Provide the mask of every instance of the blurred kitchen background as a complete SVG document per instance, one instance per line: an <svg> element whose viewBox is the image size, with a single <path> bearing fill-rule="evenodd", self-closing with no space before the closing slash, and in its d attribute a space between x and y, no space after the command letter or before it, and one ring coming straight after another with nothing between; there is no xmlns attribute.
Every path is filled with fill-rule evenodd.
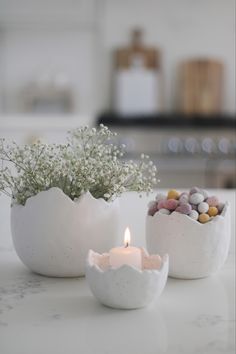
<svg viewBox="0 0 236 354"><path fill-rule="evenodd" d="M136 159L142 151L148 153L158 166L161 187L187 187L194 186L236 188L236 141L235 130L236 116L235 93L235 0L40 0L0 0L0 136L21 143L29 143L39 138L47 142L64 142L66 130L86 124L92 126L103 123L119 133L118 142L127 144L128 158Z"/></svg>

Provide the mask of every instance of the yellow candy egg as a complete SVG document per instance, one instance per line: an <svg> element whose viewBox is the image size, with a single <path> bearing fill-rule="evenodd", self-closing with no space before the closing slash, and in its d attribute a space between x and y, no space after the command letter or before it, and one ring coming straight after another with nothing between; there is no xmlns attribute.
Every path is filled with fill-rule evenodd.
<svg viewBox="0 0 236 354"><path fill-rule="evenodd" d="M180 195L180 193L176 190L172 189L174 190L169 190L168 192L167 199L178 199Z"/></svg>
<svg viewBox="0 0 236 354"><path fill-rule="evenodd" d="M216 216L218 213L218 209L215 207L209 207L209 208L208 212L209 216L213 217L211 216Z"/></svg>
<svg viewBox="0 0 236 354"><path fill-rule="evenodd" d="M210 217L208 214L204 213L203 213L201 214L200 214L198 219L200 223L205 223L209 221Z"/></svg>

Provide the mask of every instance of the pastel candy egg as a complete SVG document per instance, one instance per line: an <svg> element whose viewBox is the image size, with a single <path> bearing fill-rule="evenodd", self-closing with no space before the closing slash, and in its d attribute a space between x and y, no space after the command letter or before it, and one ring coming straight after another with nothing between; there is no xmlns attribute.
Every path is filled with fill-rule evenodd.
<svg viewBox="0 0 236 354"><path fill-rule="evenodd" d="M213 207L209 207L208 214L210 216L216 216L218 213L218 209L216 207L212 206Z"/></svg>
<svg viewBox="0 0 236 354"><path fill-rule="evenodd" d="M209 207L208 203L204 202L202 202L198 204L198 211L201 213L207 213L209 208Z"/></svg>
<svg viewBox="0 0 236 354"><path fill-rule="evenodd" d="M166 198L166 196L162 193L158 193L155 198L155 199L158 203L160 200L165 200Z"/></svg>
<svg viewBox="0 0 236 354"><path fill-rule="evenodd" d="M150 209L156 206L158 204L154 201L150 201L148 204L148 208Z"/></svg>
<svg viewBox="0 0 236 354"><path fill-rule="evenodd" d="M184 203L188 203L189 199L189 195L186 193L182 193L179 198L179 200L180 204Z"/></svg>
<svg viewBox="0 0 236 354"><path fill-rule="evenodd" d="M209 197L209 193L204 189L201 189L200 192L204 197L204 201L205 200Z"/></svg>
<svg viewBox="0 0 236 354"><path fill-rule="evenodd" d="M189 195L189 193L185 191L185 192L180 193L180 194L179 198L180 197L183 195Z"/></svg>
<svg viewBox="0 0 236 354"><path fill-rule="evenodd" d="M190 204L186 203L185 204L181 204L177 207L175 211L178 212L183 213L181 214L186 214L186 215L190 214L190 213L192 209Z"/></svg>
<svg viewBox="0 0 236 354"><path fill-rule="evenodd" d="M196 205L204 201L204 198L202 194L198 193L195 193L191 195L190 196L189 200L191 204L195 204Z"/></svg>
<svg viewBox="0 0 236 354"><path fill-rule="evenodd" d="M157 205L158 207L158 209L166 208L165 207L166 200L160 200Z"/></svg>
<svg viewBox="0 0 236 354"><path fill-rule="evenodd" d="M192 210L196 210L197 211L198 210L198 206L194 204L191 204Z"/></svg>
<svg viewBox="0 0 236 354"><path fill-rule="evenodd" d="M162 208L157 212L162 214L169 215L170 213L170 211L168 209Z"/></svg>
<svg viewBox="0 0 236 354"><path fill-rule="evenodd" d="M196 210L192 210L189 214L188 216L193 219L196 220L198 220L199 215L197 211Z"/></svg>
<svg viewBox="0 0 236 354"><path fill-rule="evenodd" d="M200 223L205 223L209 221L210 220L210 216L208 214L204 213L200 214L198 219Z"/></svg>
<svg viewBox="0 0 236 354"><path fill-rule="evenodd" d="M196 187L192 187L190 190L190 195L194 194L195 193L200 193L200 188Z"/></svg>
<svg viewBox="0 0 236 354"><path fill-rule="evenodd" d="M157 210L157 205L153 206L154 207L149 208L148 213L148 215L153 216L155 216L153 215L157 212L158 208Z"/></svg>
<svg viewBox="0 0 236 354"><path fill-rule="evenodd" d="M218 203L220 204L217 206L219 212L221 213L224 208L225 204L221 202L222 203Z"/></svg>
<svg viewBox="0 0 236 354"><path fill-rule="evenodd" d="M212 206L214 207L218 206L219 202L219 200L216 196L212 196L212 197L207 198L206 202L210 205L208 206Z"/></svg>
<svg viewBox="0 0 236 354"><path fill-rule="evenodd" d="M165 208L167 208L169 210L175 210L177 207L179 203L178 202L176 199L169 199L167 200L166 200L165 204Z"/></svg>
<svg viewBox="0 0 236 354"><path fill-rule="evenodd" d="M179 192L173 189L174 190L169 190L168 192L167 199L178 199L180 194L179 193Z"/></svg>

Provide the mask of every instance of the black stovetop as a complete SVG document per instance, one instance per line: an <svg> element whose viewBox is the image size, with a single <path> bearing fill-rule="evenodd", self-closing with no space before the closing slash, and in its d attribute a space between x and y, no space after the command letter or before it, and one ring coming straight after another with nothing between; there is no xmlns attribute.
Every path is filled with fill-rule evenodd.
<svg viewBox="0 0 236 354"><path fill-rule="evenodd" d="M206 128L223 129L221 128L230 129L236 129L236 116L227 114L203 115L187 115L174 113L145 115L125 116L120 115L113 112L107 112L101 114L97 119L97 124L103 124L110 127L114 126L121 127L132 127L130 128L138 127L153 128L157 127L162 128L172 128L172 127L180 129L183 128Z"/></svg>

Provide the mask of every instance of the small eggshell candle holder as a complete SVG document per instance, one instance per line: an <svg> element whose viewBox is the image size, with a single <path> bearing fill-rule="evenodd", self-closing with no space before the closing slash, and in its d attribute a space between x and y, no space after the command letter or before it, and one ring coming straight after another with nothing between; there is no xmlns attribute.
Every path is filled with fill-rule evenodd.
<svg viewBox="0 0 236 354"><path fill-rule="evenodd" d="M133 309L145 307L156 299L162 292L165 286L168 276L169 260L168 255L161 257L157 255L150 255L143 249L141 249L142 255L142 268L141 270L126 264L118 268L113 268L110 266L108 253L102 254L95 253L94 251L90 250L88 255L86 267L86 277L93 295L103 304L109 307L120 309Z"/></svg>
<svg viewBox="0 0 236 354"><path fill-rule="evenodd" d="M191 279L206 277L216 272L222 267L226 260L228 254L230 242L230 220L229 205L227 201L221 214L222 215L218 215L208 222L204 224L192 219L186 215L176 212L168 215L157 213L153 216L147 215L146 222L146 236L147 248L150 253L157 253L161 255L167 253L169 254L170 262L169 276L176 278Z"/></svg>

